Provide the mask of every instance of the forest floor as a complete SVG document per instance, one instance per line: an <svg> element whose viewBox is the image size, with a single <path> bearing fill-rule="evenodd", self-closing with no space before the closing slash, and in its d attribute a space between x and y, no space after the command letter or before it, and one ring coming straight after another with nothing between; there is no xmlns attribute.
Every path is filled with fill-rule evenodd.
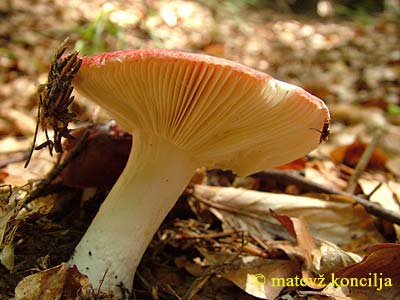
<svg viewBox="0 0 400 300"><path fill-rule="evenodd" d="M240 2L198 1L109 1L13 0L0 3L0 243L0 299L73 299L78 292L80 299L112 299L112 293L92 291L80 273L62 263L67 261L107 192L101 186L111 186L123 167L104 158L101 167L113 174L109 182L99 182L97 162L89 165L89 175L55 168L61 162L58 153L51 156L46 149L34 152L28 168L24 168L31 147L37 121L38 89L47 79L50 63L62 41L69 36L68 51L78 49L84 55L120 49L168 48L219 56L239 62L267 73L278 79L298 85L324 100L330 109L332 120L329 139L306 157L278 168L243 178L229 172L199 170L149 245L138 271L130 299L271 299L400 300L400 206L400 90L399 7L373 16L359 12L350 18L319 17L277 12L269 8L245 5ZM105 124L110 120L103 110L77 94L72 109L78 117L71 128L83 128L93 123ZM297 278L326 278L322 285L288 283L284 286L271 286L271 278ZM119 147L118 151L128 154L130 137L122 134L123 139L103 145L93 156L103 153L116 154L110 148ZM367 287L349 286L345 280L338 287L330 281L332 273L347 278L369 279ZM93 174L94 187L76 186L71 181ZM115 129L110 125L94 129L115 137ZM36 146L45 142L45 135L39 131ZM381 279L382 289L373 282L375 275ZM86 151L84 143L78 151Z"/></svg>

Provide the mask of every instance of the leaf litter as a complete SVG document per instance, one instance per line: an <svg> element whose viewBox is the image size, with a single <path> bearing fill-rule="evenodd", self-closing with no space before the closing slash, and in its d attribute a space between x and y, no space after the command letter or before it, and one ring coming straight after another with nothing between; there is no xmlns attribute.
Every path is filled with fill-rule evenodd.
<svg viewBox="0 0 400 300"><path fill-rule="evenodd" d="M127 47L134 48L166 47L203 52L236 60L267 72L278 78L298 84L327 101L334 119L329 139L307 157L286 167L311 182L303 182L259 174L243 180L228 172L199 170L196 177L154 237L142 261L134 286L134 295L126 295L132 299L331 299L361 300L366 299L399 299L399 264L400 250L395 243L399 240L398 226L384 218L369 213L349 195L327 193L311 183L316 181L327 189L345 190L366 147L371 144L373 128L385 128L379 144L356 180L355 194L399 214L399 119L394 110L399 104L398 24L388 10L376 18L374 25L362 26L354 22L326 21L304 18L267 9L188 1L129 1L125 3L110 1L100 7L96 0L67 6L57 0L49 4L43 0L27 6L24 0L15 0L5 8L6 26L0 23L0 32L9 38L0 41L0 81L0 157L5 166L0 169L0 180L5 183L0 200L0 263L0 299L32 299L112 299L112 294L92 290L83 275L65 264L105 195L104 191L86 187L65 187L62 177L47 178L61 158L51 158L43 151L35 153L27 170L22 169L31 140L22 135L33 135L36 116L35 91L40 82L46 81L47 66L64 36L71 36L71 44L83 38L80 31L72 29L79 24L95 24L101 16L119 25ZM80 120L107 121L106 115L78 97L73 104L67 88L64 107L72 106ZM394 285L378 291L376 287L351 287L332 284L332 276L374 280L374 274L383 279L392 278ZM108 50L114 50L123 43L111 32L101 31ZM47 182L42 193L25 202L43 180ZM55 135L55 142L60 150L60 137L70 134L62 125L62 134ZM272 278L282 278L285 284L272 286ZM71 124L74 129L79 126L75 120ZM38 138L49 140L45 133ZM323 285L318 284L321 278L326 279ZM240 182L242 189L233 187ZM44 14L49 18L37 19Z"/></svg>

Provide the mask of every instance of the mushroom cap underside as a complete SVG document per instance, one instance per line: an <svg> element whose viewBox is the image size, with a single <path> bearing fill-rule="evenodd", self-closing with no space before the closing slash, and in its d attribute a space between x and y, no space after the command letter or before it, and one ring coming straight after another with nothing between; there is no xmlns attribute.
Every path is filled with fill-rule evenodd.
<svg viewBox="0 0 400 300"><path fill-rule="evenodd" d="M320 143L321 132L329 120L329 112L323 101L296 86L277 80L266 74L237 63L211 56L168 50L155 49L153 50L134 50L120 51L84 57L82 65L73 83L78 92L104 108L128 131L133 133L139 131L155 135L169 140L178 147L187 152L202 165L212 168L231 169L242 176L285 163L307 154Z"/></svg>

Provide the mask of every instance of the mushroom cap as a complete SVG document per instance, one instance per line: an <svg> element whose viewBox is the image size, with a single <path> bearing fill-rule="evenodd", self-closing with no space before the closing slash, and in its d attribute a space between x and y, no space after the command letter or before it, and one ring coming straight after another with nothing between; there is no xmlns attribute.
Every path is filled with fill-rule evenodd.
<svg viewBox="0 0 400 300"><path fill-rule="evenodd" d="M113 52L84 57L81 67L73 83L78 92L106 109L125 130L133 133L140 131L162 137L169 140L179 148L185 151L201 165L211 168L229 169L241 175L246 175L271 167L283 164L307 154L319 144L324 124L329 123L329 112L323 101L296 86L277 80L266 74L232 61L206 55L167 50L155 49L151 50L130 50Z"/></svg>

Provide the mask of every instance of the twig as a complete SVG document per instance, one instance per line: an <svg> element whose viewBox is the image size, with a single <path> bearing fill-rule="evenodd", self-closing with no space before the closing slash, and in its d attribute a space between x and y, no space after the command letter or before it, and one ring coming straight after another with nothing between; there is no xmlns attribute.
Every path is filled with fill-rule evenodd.
<svg viewBox="0 0 400 300"><path fill-rule="evenodd" d="M369 192L367 196L366 194L366 198L369 200L370 200L373 194L381 187L383 183L381 182L379 182L370 193Z"/></svg>
<svg viewBox="0 0 400 300"><path fill-rule="evenodd" d="M388 210L373 202L371 202L365 199L347 192L342 191L337 189L326 187L316 183L312 182L297 174L291 171L278 170L274 170L270 169L259 173L257 175L269 178L269 179L273 178L278 180L283 181L297 185L301 188L321 193L343 195L348 197L352 199L356 202L361 205L365 208L367 212L375 216L396 224L400 225L400 214L394 211Z"/></svg>
<svg viewBox="0 0 400 300"><path fill-rule="evenodd" d="M222 204L211 201L195 193L192 193L192 197L208 206L212 207L226 211L236 214L244 216L262 221L266 221L264 220L266 219L256 214L253 214L249 212L242 209L237 209L232 207L226 206Z"/></svg>
<svg viewBox="0 0 400 300"><path fill-rule="evenodd" d="M25 200L25 206L34 200L41 195L44 191L61 173L64 169L69 163L69 162L75 158L82 149L86 142L89 135L90 129L86 129L80 138L75 146L64 161L55 166L55 168L50 172L48 176L39 183L35 190L32 191Z"/></svg>
<svg viewBox="0 0 400 300"><path fill-rule="evenodd" d="M217 264L213 266L211 266L199 277L194 280L191 286L186 292L184 296L183 295L182 300L191 300L204 286L209 280L212 276L222 272L227 266L232 264L235 261L242 251L243 245L242 246L236 253L235 253L230 257L220 264Z"/></svg>
<svg viewBox="0 0 400 300"><path fill-rule="evenodd" d="M143 286L147 291L146 292L152 296L154 300L154 296L156 296L161 299L170 299L170 296L165 293L166 292L159 291L157 287L153 284L154 283L158 284L154 282L158 282L153 278L149 278L153 283L150 283L140 271L135 272L135 278L136 278L140 281ZM152 276L151 272L143 263L140 268L143 272L149 275ZM136 293L137 293L134 289L132 292L134 299L138 299L136 297ZM171 292L169 290L164 288L167 292ZM156 290L156 295L154 294L155 292Z"/></svg>
<svg viewBox="0 0 400 300"><path fill-rule="evenodd" d="M108 272L108 267L104 272L102 277L100 281L100 283L97 289L96 295L100 295L102 284L103 286L104 280ZM89 254L91 255L90 252Z"/></svg>
<svg viewBox="0 0 400 300"><path fill-rule="evenodd" d="M269 254L271 250L268 246L262 239L257 236L256 236L250 232L249 231L249 236L259 245L260 245L262 249L263 249L265 254L268 256L268 252Z"/></svg>
<svg viewBox="0 0 400 300"><path fill-rule="evenodd" d="M175 239L211 239L228 236L229 236L236 232L232 230L228 230L228 231L212 233L208 234L190 234L182 233L182 234L177 236Z"/></svg>
<svg viewBox="0 0 400 300"><path fill-rule="evenodd" d="M166 290L168 291L176 297L176 299L181 300L182 300L182 299L168 283L166 286Z"/></svg>
<svg viewBox="0 0 400 300"><path fill-rule="evenodd" d="M379 142L380 139L383 133L383 129L376 129L373 134L372 140L368 145L359 160L354 170L354 172L349 179L346 189L346 192L353 194L357 186L358 182L359 179L362 174L367 166L370 160L374 150Z"/></svg>

